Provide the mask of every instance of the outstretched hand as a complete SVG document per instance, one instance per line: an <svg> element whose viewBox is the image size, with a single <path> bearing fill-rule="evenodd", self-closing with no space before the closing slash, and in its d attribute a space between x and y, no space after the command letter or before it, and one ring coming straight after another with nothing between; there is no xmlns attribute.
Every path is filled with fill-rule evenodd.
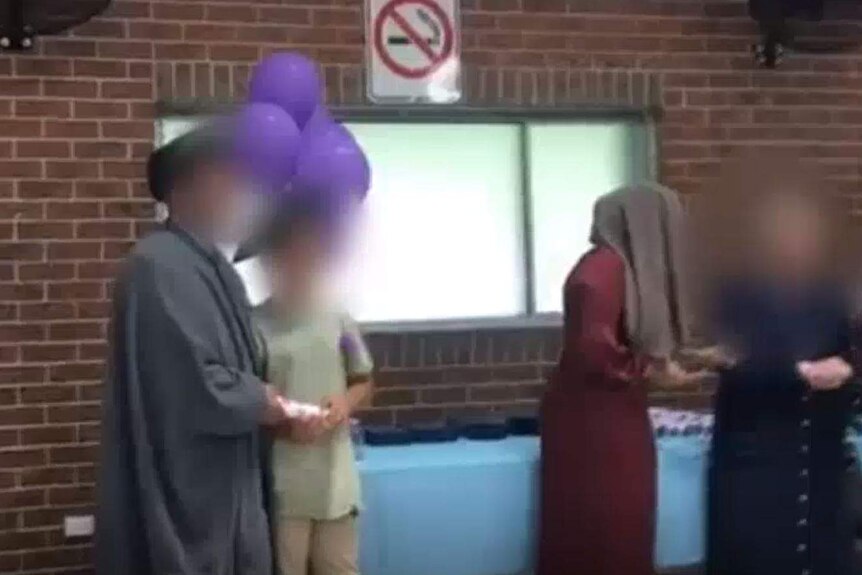
<svg viewBox="0 0 862 575"><path fill-rule="evenodd" d="M704 369L691 371L688 371L681 367L676 361L668 359L664 359L653 362L646 368L645 375L648 382L652 385L659 388L675 388L688 386L702 383L704 379L710 376L712 372Z"/></svg>
<svg viewBox="0 0 862 575"><path fill-rule="evenodd" d="M853 369L843 358L836 356L825 359L816 361L807 361L799 362L796 367L798 372L803 379L812 389L821 391L838 389L846 383L853 375Z"/></svg>
<svg viewBox="0 0 862 575"><path fill-rule="evenodd" d="M679 355L681 360L696 366L698 369L715 370L731 368L737 363L738 359L730 350L722 346L711 346L709 347L686 349L680 351Z"/></svg>

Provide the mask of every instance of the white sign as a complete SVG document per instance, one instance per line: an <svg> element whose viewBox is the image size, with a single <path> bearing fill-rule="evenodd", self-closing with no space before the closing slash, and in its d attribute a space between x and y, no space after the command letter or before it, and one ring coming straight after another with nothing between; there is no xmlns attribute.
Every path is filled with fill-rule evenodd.
<svg viewBox="0 0 862 575"><path fill-rule="evenodd" d="M373 102L390 103L418 102L431 103L452 103L460 100L460 39L459 0L366 0L367 25L366 34L368 49L368 96Z"/></svg>

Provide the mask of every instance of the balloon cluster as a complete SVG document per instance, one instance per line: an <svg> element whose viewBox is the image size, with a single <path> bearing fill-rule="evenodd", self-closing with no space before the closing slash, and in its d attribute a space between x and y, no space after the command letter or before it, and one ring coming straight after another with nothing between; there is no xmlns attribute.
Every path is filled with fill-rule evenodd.
<svg viewBox="0 0 862 575"><path fill-rule="evenodd" d="M248 100L235 118L236 157L255 179L274 194L324 194L327 202L343 206L347 202L362 202L370 187L370 167L364 152L350 133L333 119L322 101L322 89L317 65L310 59L295 53L275 53L257 64L250 79Z"/></svg>

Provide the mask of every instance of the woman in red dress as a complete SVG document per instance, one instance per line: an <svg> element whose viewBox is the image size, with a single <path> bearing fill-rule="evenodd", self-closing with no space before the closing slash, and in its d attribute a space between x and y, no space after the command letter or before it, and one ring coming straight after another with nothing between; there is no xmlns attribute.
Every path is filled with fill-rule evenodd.
<svg viewBox="0 0 862 575"><path fill-rule="evenodd" d="M596 202L591 240L595 247L580 260L567 279L564 292L564 344L558 367L550 382L542 406L541 516L537 575L649 575L654 573L653 560L656 494L654 441L648 413L647 385L682 385L695 378L668 358L686 339L684 298L680 280L679 249L682 210L674 192L656 185L620 189L601 198Z"/></svg>

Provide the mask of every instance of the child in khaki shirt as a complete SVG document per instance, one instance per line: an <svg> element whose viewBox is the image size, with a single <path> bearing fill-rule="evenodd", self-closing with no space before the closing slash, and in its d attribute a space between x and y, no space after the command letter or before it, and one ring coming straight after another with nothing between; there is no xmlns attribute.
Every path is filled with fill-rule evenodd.
<svg viewBox="0 0 862 575"><path fill-rule="evenodd" d="M351 413L368 400L372 390L372 359L356 325L348 315L321 302L320 282L329 259L330 223L325 207L313 201L294 200L277 212L263 246L265 264L273 290L272 298L257 310L257 321L266 342L268 359L267 380L289 399L320 405L329 411L325 418L291 422L290 427L279 430L273 449L272 470L274 489L274 510L278 562L283 575L306 575L310 566L314 575L358 575L358 541L355 518L361 506L359 480L349 428Z"/></svg>

